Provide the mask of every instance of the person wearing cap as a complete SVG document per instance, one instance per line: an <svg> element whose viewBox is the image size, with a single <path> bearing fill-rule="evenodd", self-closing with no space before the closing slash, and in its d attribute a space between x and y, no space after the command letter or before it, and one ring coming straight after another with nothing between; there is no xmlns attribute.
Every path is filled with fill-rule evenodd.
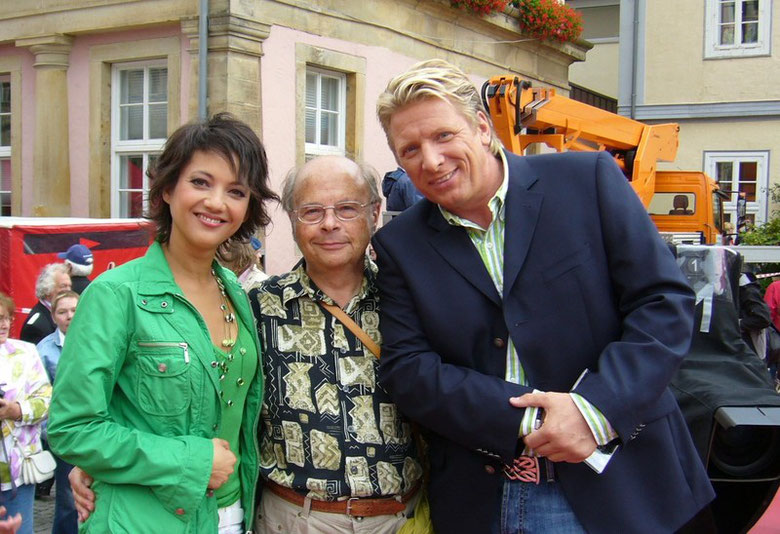
<svg viewBox="0 0 780 534"><path fill-rule="evenodd" d="M58 257L65 260L65 263L68 267L72 283L72 290L80 295L90 282L87 277L92 273L93 267L93 255L89 248L80 244L75 244L68 248L66 252L59 253Z"/></svg>

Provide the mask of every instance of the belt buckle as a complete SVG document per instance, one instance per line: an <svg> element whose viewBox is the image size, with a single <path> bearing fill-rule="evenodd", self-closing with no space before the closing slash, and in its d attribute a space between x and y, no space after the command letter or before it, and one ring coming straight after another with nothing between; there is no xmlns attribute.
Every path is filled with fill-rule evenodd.
<svg viewBox="0 0 780 534"><path fill-rule="evenodd" d="M537 457L519 456L513 460L512 465L505 464L503 468L503 472L506 477L511 480L515 480L525 482L532 482L538 485L540 481L540 474L539 461Z"/></svg>
<svg viewBox="0 0 780 534"><path fill-rule="evenodd" d="M353 517L358 518L362 518L362 516L353 516L352 513L351 507L353 501L357 501L360 499L357 497L351 497L347 499L346 504L346 508L345 515Z"/></svg>

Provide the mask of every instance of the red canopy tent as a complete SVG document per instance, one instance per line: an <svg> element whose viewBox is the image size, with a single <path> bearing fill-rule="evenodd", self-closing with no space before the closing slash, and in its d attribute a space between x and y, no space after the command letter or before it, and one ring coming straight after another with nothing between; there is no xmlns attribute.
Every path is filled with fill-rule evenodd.
<svg viewBox="0 0 780 534"><path fill-rule="evenodd" d="M37 301L35 294L35 282L40 271L46 264L64 261L56 255L65 251L73 244L83 244L93 252L94 266L90 279L111 268L143 255L153 238L153 226L150 222L140 219L38 218L0 217L0 290L14 298L16 314L10 337L16 338L27 314Z"/></svg>

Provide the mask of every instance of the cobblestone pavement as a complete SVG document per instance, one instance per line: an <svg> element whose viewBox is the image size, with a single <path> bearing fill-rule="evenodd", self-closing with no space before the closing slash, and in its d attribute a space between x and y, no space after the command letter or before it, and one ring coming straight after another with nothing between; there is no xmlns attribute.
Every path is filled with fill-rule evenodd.
<svg viewBox="0 0 780 534"><path fill-rule="evenodd" d="M35 500L34 505L34 534L50 534L53 522L56 485L52 488L50 496Z"/></svg>

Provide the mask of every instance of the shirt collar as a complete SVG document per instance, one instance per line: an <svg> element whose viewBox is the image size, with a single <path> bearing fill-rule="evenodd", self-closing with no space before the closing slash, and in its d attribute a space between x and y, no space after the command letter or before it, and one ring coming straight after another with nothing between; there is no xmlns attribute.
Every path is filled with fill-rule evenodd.
<svg viewBox="0 0 780 534"><path fill-rule="evenodd" d="M492 215L492 221L496 219L497 215L503 222L505 215L505 201L508 188L508 165L503 150L498 153L502 164L503 174L502 182L494 195L487 203ZM486 229L467 219L455 215L439 205L439 209L442 215L450 225L476 230L484 232Z"/></svg>
<svg viewBox="0 0 780 534"><path fill-rule="evenodd" d="M10 338L6 340L6 342L0 345L0 351L4 351L5 355L9 355L15 353L17 349L17 347L13 344L11 339Z"/></svg>
<svg viewBox="0 0 780 534"><path fill-rule="evenodd" d="M58 334L59 345L61 348L64 344L65 338L65 333L64 333L58 328L56 330L57 334Z"/></svg>
<svg viewBox="0 0 780 534"><path fill-rule="evenodd" d="M282 300L285 305L292 299L307 296L316 301L322 301L329 304L334 304L333 300L318 288L306 272L305 259L301 259L291 271L280 277L278 284L283 289ZM378 266L366 255L364 262L364 274L362 284L356 296L352 298L346 308L348 310L352 308L355 303L367 298L374 298L377 291L375 281Z"/></svg>

